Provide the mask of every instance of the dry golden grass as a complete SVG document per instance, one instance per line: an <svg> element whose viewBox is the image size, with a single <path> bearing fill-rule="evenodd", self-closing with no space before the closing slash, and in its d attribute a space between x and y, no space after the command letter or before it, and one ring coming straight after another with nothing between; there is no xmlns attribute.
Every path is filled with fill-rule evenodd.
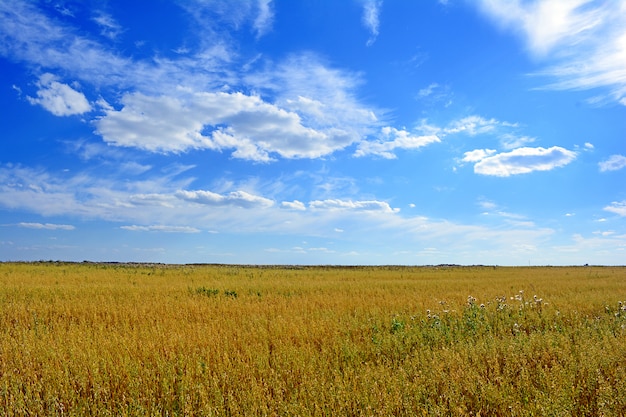
<svg viewBox="0 0 626 417"><path fill-rule="evenodd" d="M6 416L41 415L249 415L262 416L415 415L626 415L626 267L538 268L444 267L357 267L265 268L222 266L115 265L47 263L24 264L0 263L0 414Z"/></svg>

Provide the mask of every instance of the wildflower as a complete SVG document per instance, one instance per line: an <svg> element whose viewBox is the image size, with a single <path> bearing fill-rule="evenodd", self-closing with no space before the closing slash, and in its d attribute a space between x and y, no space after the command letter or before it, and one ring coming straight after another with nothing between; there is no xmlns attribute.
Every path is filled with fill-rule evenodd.
<svg viewBox="0 0 626 417"><path fill-rule="evenodd" d="M482 309L486 308L485 307L485 304L481 304L480 307Z"/></svg>

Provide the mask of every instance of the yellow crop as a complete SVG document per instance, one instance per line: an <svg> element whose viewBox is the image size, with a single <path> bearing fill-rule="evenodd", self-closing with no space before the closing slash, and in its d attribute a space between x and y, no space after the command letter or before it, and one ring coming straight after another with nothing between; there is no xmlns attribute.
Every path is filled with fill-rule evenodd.
<svg viewBox="0 0 626 417"><path fill-rule="evenodd" d="M38 263L0 263L0 416L156 415L355 416L474 415L626 415L626 267L571 267L517 268L495 267L280 267L190 266Z"/></svg>

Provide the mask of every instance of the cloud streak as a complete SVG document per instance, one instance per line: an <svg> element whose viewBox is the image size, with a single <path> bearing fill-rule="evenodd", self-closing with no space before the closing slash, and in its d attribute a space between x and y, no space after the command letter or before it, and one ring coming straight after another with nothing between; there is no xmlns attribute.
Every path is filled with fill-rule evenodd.
<svg viewBox="0 0 626 417"><path fill-rule="evenodd" d="M626 0L599 2L584 0L563 1L559 0L512 1L506 0L480 0L478 4L480 9L497 24L521 33L531 53L545 60L552 61L546 68L538 73L554 79L547 87L557 89L583 89L606 88L611 99L626 106L626 68L623 63L626 62Z"/></svg>
<svg viewBox="0 0 626 417"><path fill-rule="evenodd" d="M184 226L176 226L156 225L148 226L129 225L119 227L124 230L132 231L145 232L154 232L177 233L200 233L200 230L194 227Z"/></svg>
<svg viewBox="0 0 626 417"><path fill-rule="evenodd" d="M21 222L16 225L19 227L32 229L49 230L63 230L68 231L75 230L75 227L71 225L44 223L46 224L38 223Z"/></svg>
<svg viewBox="0 0 626 417"><path fill-rule="evenodd" d="M366 43L368 47L374 44L379 34L379 27L380 23L379 18L380 10L382 6L382 1L378 0L363 0L363 8L362 23L370 33L370 36Z"/></svg>

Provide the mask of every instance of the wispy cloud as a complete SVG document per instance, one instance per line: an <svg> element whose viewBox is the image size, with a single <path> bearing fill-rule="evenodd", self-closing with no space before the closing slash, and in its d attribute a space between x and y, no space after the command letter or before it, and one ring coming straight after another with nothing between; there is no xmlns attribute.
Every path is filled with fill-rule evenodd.
<svg viewBox="0 0 626 417"><path fill-rule="evenodd" d="M123 31L123 29L119 23L110 15L102 11L98 11L92 19L95 22L99 25L101 29L100 34L108 38L113 40L117 38Z"/></svg>
<svg viewBox="0 0 626 417"><path fill-rule="evenodd" d="M471 115L451 122L444 130L445 134L465 133L471 136L488 133L494 131L501 126L512 126L512 124L505 122L501 122L493 118L489 119L476 115Z"/></svg>
<svg viewBox="0 0 626 417"><path fill-rule="evenodd" d="M254 27L256 31L257 38L262 36L269 32L271 28L273 23L274 15L272 7L273 0L258 0L258 13L254 21Z"/></svg>
<svg viewBox="0 0 626 417"><path fill-rule="evenodd" d="M370 37L367 41L366 45L370 46L374 44L379 34L379 24L380 26L379 18L380 10L382 6L382 0L363 0L363 14L362 19L363 25L367 28L370 33Z"/></svg>
<svg viewBox="0 0 626 417"><path fill-rule="evenodd" d="M0 5L0 54L22 61L36 68L60 70L71 80L78 80L99 89L115 88L121 93L113 95L112 104L99 97L94 118L97 133L109 144L162 153L187 151L193 149L232 150L232 157L260 162L270 162L278 158L318 158L343 149L365 137L378 123L374 110L359 103L353 92L361 81L357 75L327 66L313 54L294 55L279 63L269 63L262 71L250 72L242 71L240 62L232 62L227 43L218 42L175 59L159 57L149 60L137 60L122 56L94 40L82 36L75 30L50 19L29 3L19 1L13 6ZM81 114L93 109L86 97L68 84L44 75L37 96L28 99L58 115ZM270 24L271 2L260 0L258 5L264 24ZM199 20L206 11L202 4L190 2L185 4ZM237 16L219 16L225 19L233 19L233 24L252 17L249 10ZM213 12L233 9L225 1L224 8L210 7ZM235 92L219 91L225 83L232 85ZM259 90L264 95L243 94L241 90Z"/></svg>
<svg viewBox="0 0 626 417"><path fill-rule="evenodd" d="M522 34L531 53L551 63L538 73L554 79L547 87L558 89L589 89L601 87L608 89L610 98L626 105L626 68L623 63L626 62L626 0L618 0L603 2L584 0L563 1L559 0L514 1L504 0L480 0L479 6L495 23L510 28Z"/></svg>
<svg viewBox="0 0 626 417"><path fill-rule="evenodd" d="M190 0L179 3L180 7L184 8L196 21L202 28L206 35L204 40L210 43L210 38L226 38L218 26L226 24L230 30L245 30L252 31L258 38L270 31L273 23L274 14L273 9L273 0L259 0L239 2L235 2L228 0L214 0L210 1L200 0Z"/></svg>
<svg viewBox="0 0 626 417"><path fill-rule="evenodd" d="M53 230L64 230L68 231L76 229L71 225L44 223L46 224L38 223L34 223L22 222L17 224L18 227L34 229Z"/></svg>
<svg viewBox="0 0 626 417"><path fill-rule="evenodd" d="M626 167L626 156L620 155L611 155L608 159L599 163L599 168L600 172L614 171L622 169Z"/></svg>
<svg viewBox="0 0 626 417"><path fill-rule="evenodd" d="M527 136L512 134L514 133L505 133L499 136L501 146L505 149L513 149L521 147L527 145L536 141L536 138Z"/></svg>
<svg viewBox="0 0 626 417"><path fill-rule="evenodd" d="M617 214L622 217L626 217L626 201L623 201L619 202L613 202L608 206L604 207L604 210L607 211Z"/></svg>
<svg viewBox="0 0 626 417"><path fill-rule="evenodd" d="M132 231L143 231L154 232L177 233L198 233L201 231L195 227L183 226L174 226L158 225L146 226L130 225L128 226L121 226L120 228L125 230Z"/></svg>

